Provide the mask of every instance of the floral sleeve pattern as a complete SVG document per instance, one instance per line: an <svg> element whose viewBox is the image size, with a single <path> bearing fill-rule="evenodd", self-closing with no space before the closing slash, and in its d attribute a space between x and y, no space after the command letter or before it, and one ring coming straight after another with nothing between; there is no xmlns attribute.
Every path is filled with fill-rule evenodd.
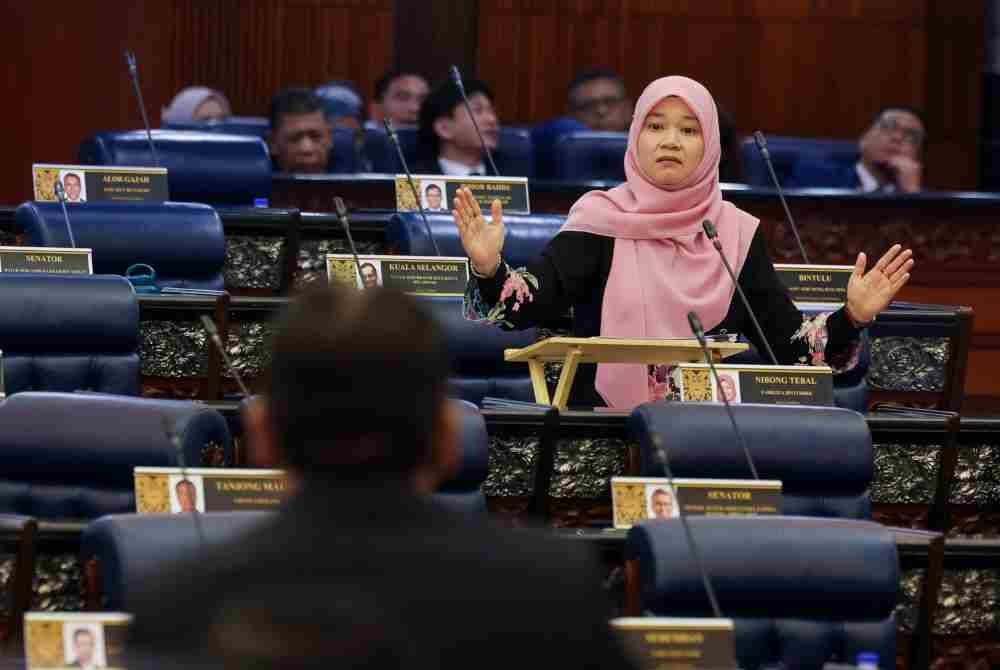
<svg viewBox="0 0 1000 670"><path fill-rule="evenodd" d="M831 313L823 313L813 317L803 317L802 325L791 338L793 342L798 341L804 342L808 348L808 355L800 356L798 362L805 365L829 366L835 374L845 372L857 366L860 357L862 342L860 338L854 338L845 350L834 355L832 352L828 355L826 350L829 339L829 331L826 324Z"/></svg>
<svg viewBox="0 0 1000 670"><path fill-rule="evenodd" d="M522 305L533 302L535 294L540 289L540 283L537 277L525 268L512 269L505 262L502 270L506 276L501 289L498 301L491 305L482 297L477 279L470 279L465 292L463 310L467 319L488 322L507 329L515 329L515 325L511 320L512 314L520 311Z"/></svg>

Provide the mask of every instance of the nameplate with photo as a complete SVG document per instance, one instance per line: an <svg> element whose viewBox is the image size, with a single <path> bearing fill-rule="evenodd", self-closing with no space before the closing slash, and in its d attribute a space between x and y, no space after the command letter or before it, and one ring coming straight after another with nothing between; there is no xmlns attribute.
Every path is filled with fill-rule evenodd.
<svg viewBox="0 0 1000 670"><path fill-rule="evenodd" d="M839 305L846 302L848 282L854 270L854 266L791 264L775 264L775 269L780 280L788 290L793 301L797 303L830 303Z"/></svg>
<svg viewBox="0 0 1000 670"><path fill-rule="evenodd" d="M722 402L724 396L731 403L781 404L828 406L834 405L833 381L832 370L826 366L783 366L716 364L721 390L707 363L679 363L672 372L682 401L709 402Z"/></svg>
<svg viewBox="0 0 1000 670"><path fill-rule="evenodd" d="M395 181L396 203L397 211L404 212L417 211L422 207L428 213L451 213L458 188L468 188L479 203L486 218L490 217L491 205L494 200L499 200L503 207L505 213L520 214L530 214L530 203L528 181L525 177L483 177L475 176L457 177L442 175L412 175L419 202L414 195L414 189L405 175L396 175Z"/></svg>
<svg viewBox="0 0 1000 670"><path fill-rule="evenodd" d="M782 481L776 480L675 478L672 489L666 478L636 477L613 477L611 481L614 525L615 529L626 529L645 520L677 518L682 511L685 516L753 516L776 515L781 513Z"/></svg>
<svg viewBox="0 0 1000 670"><path fill-rule="evenodd" d="M418 296L441 296L460 297L464 295L469 278L469 259L464 257L370 255L359 255L357 264L352 254L327 254L327 273L329 283L353 284L359 289L369 289L382 286Z"/></svg>
<svg viewBox="0 0 1000 670"><path fill-rule="evenodd" d="M134 474L137 513L158 513L219 512L257 510L276 510L290 495L289 483L285 472L281 470L253 469L135 467Z"/></svg>
<svg viewBox="0 0 1000 670"><path fill-rule="evenodd" d="M732 619L653 617L621 617L611 620L610 624L636 665L643 670L675 670L736 668L734 627Z"/></svg>
<svg viewBox="0 0 1000 670"><path fill-rule="evenodd" d="M29 670L51 670L67 668L100 668L109 670L124 669L126 633L132 617L124 613L97 612L91 613L69 612L27 612L24 617L24 639L26 666Z"/></svg>
<svg viewBox="0 0 1000 670"><path fill-rule="evenodd" d="M62 183L67 204L114 201L119 202L160 202L169 200L168 177L167 169L134 166L92 166L49 164L33 164L32 169L35 201L58 202L55 186L57 181Z"/></svg>
<svg viewBox="0 0 1000 670"><path fill-rule="evenodd" d="M93 274L92 249L85 248L34 247L0 246L0 272L7 273L87 274Z"/></svg>

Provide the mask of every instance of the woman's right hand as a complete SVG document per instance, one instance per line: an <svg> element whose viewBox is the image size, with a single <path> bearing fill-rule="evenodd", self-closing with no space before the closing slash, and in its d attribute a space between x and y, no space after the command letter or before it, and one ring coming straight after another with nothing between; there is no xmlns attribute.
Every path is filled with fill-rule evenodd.
<svg viewBox="0 0 1000 670"><path fill-rule="evenodd" d="M453 217L458 228L463 247L477 274L487 277L492 277L498 269L505 236L505 229L502 216L502 206L499 200L494 200L492 204L492 223L488 223L483 216L479 204L468 188L459 188L454 201Z"/></svg>

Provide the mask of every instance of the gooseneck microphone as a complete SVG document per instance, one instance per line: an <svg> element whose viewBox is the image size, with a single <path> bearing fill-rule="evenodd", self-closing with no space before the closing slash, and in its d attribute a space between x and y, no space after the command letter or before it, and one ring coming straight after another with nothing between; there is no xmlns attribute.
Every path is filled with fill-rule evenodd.
<svg viewBox="0 0 1000 670"><path fill-rule="evenodd" d="M758 150L766 164L773 183L776 189L781 203L784 209L787 220L794 236L804 262L808 264L810 263L799 234L797 227L785 198L782 188L775 172L767 146L766 139L762 132L758 130L753 133L753 138Z"/></svg>
<svg viewBox="0 0 1000 670"><path fill-rule="evenodd" d="M396 132L390 119L384 118L383 124L389 137L397 152L398 157L402 166L424 224L428 236L431 242L437 256L441 255L435 238L430 227L421 198L407 164Z"/></svg>
<svg viewBox="0 0 1000 670"><path fill-rule="evenodd" d="M704 357L714 377L719 394L722 400L736 436L744 453L747 464L754 479L759 480L758 473L747 445L737 423L729 401L723 390L718 372L707 346L704 329L696 312L692 311L687 314L689 325L701 348Z"/></svg>
<svg viewBox="0 0 1000 670"><path fill-rule="evenodd" d="M241 391L247 399L251 397L251 393L238 370L233 364L220 337L218 330L213 320L206 315L202 314L200 319L204 329L220 354L227 367L233 375Z"/></svg>
<svg viewBox="0 0 1000 670"><path fill-rule="evenodd" d="M351 253L352 253L359 280L363 283L364 279L359 258L350 229L347 209L344 202L340 196L334 197L335 210L339 221L344 229Z"/></svg>
<svg viewBox="0 0 1000 670"><path fill-rule="evenodd" d="M71 247L76 248L75 240L72 227L70 221L66 204L66 198L64 186L61 181L57 179L54 184L54 191L61 205L65 223Z"/></svg>
<svg viewBox="0 0 1000 670"><path fill-rule="evenodd" d="M125 50L125 57L129 72L137 99L139 108L141 112L154 165L154 166L161 167L151 133L151 129L139 83L136 60L134 53L130 50Z"/></svg>
<svg viewBox="0 0 1000 670"><path fill-rule="evenodd" d="M450 74L453 81L457 87L481 144L482 148L486 155L495 176L500 176L500 173L495 163L491 152L486 144L477 122L466 93L460 72L457 66L453 65L450 70Z"/></svg>
<svg viewBox="0 0 1000 670"><path fill-rule="evenodd" d="M682 505L677 503L678 517L684 529L689 546L701 576L715 618L723 618L715 593L704 564L700 550L695 540ZM659 434L653 434L651 438L654 458L658 461L668 482L671 493L675 495L674 480L665 448L663 447L661 438Z"/></svg>
<svg viewBox="0 0 1000 670"><path fill-rule="evenodd" d="M778 365L776 357L739 282L737 277L722 249L717 230L712 222L704 219L702 226L707 237L711 240L714 247L717 251L746 310L751 320L757 334L760 338L773 365Z"/></svg>

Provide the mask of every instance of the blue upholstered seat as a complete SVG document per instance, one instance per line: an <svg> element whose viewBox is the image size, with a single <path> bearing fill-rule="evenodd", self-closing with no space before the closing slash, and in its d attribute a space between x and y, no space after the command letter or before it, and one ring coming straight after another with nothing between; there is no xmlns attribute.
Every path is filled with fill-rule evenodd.
<svg viewBox="0 0 1000 670"><path fill-rule="evenodd" d="M115 514L99 518L84 529L81 541L81 565L97 558L100 568L100 582L103 599L101 608L126 612L130 606L129 598L135 585L167 568L171 563L194 555L200 548L218 545L234 540L270 519L274 513L263 511L219 512L198 514L204 546L191 514L161 515Z"/></svg>
<svg viewBox="0 0 1000 670"><path fill-rule="evenodd" d="M161 166L167 168L171 200L236 205L252 205L256 198L270 198L272 175L270 159L264 140L256 136L177 130L153 130L152 134ZM79 159L84 165L155 166L145 131L118 131L99 133L84 140L79 149Z"/></svg>
<svg viewBox="0 0 1000 670"><path fill-rule="evenodd" d="M5 390L8 395L25 391L66 391L87 390L137 396L139 389L139 306L131 285L122 277L104 276L0 273L0 347L2 351Z"/></svg>
<svg viewBox="0 0 1000 670"><path fill-rule="evenodd" d="M871 435L864 417L857 412L839 408L742 404L732 406L733 412L761 478L783 480L783 514L790 515L868 519L871 514L870 486L874 471ZM715 403L659 403L640 404L628 418L628 433L639 443L643 476L664 476L653 451L652 437L659 434L675 477L752 479L742 450L722 405Z"/></svg>
<svg viewBox="0 0 1000 670"><path fill-rule="evenodd" d="M225 236L220 218L212 207L200 204L171 202L159 203L129 203L99 202L74 205L68 211L77 246L93 249L94 271L99 274L124 274L129 266L136 263L146 263L156 269L158 286L224 289ZM69 246L69 237L61 207L58 203L27 202L18 207L15 217L18 226L24 230L27 244L31 246Z"/></svg>
<svg viewBox="0 0 1000 670"><path fill-rule="evenodd" d="M575 182L597 180L625 182L624 161L628 138L626 133L590 131L576 131L563 134L554 144L553 166L555 179Z"/></svg>
<svg viewBox="0 0 1000 670"><path fill-rule="evenodd" d="M266 140L269 133L269 118L254 116L230 116L223 119L207 121L173 122L164 123L162 127L167 130L182 130L253 136Z"/></svg>
<svg viewBox="0 0 1000 670"><path fill-rule="evenodd" d="M894 538L886 528L872 522L794 517L759 517L753 518L695 517L688 518L724 616L734 619L737 661L742 668L752 669L776 664L806 670L819 670L829 660L853 665L858 652L877 652L885 668L893 666L896 655L896 627L893 611L898 595L899 565ZM642 613L655 616L712 616L702 581L679 519L645 522L630 529L625 558L638 561Z"/></svg>
<svg viewBox="0 0 1000 670"><path fill-rule="evenodd" d="M180 439L185 464L190 467L203 466L203 452L218 450L228 464L232 462L232 442L224 418L216 411L193 402L156 400L103 394L65 393L20 393L9 398L0 407L0 511L32 515L40 519L92 519L105 514L130 512L135 509L133 470L135 466L180 467L180 454L167 436L165 422L169 422Z"/></svg>
<svg viewBox="0 0 1000 670"><path fill-rule="evenodd" d="M493 153L497 168L503 176L531 178L535 176L535 157L531 134L527 129L511 127L501 127L497 148ZM401 174L403 170L396 151L385 132L380 126L368 125L365 129L364 150L375 172L394 174ZM397 127L396 132L405 158L411 170L417 159L418 140L416 127Z"/></svg>
<svg viewBox="0 0 1000 670"><path fill-rule="evenodd" d="M818 138L808 138L785 136L767 136L767 145L775 172L782 186L791 185L786 183L796 167L808 162L811 166L823 166L836 167L851 166L858 161L858 145L856 140L845 140ZM752 138L747 138L741 143L745 182L752 186L772 187L773 183L765 163Z"/></svg>
<svg viewBox="0 0 1000 670"><path fill-rule="evenodd" d="M486 499L482 489L488 473L489 440L484 419L476 406L468 402L456 400L460 407L462 416L461 443L462 454L458 472L440 487L435 496L439 501L449 507L477 514L486 514Z"/></svg>

